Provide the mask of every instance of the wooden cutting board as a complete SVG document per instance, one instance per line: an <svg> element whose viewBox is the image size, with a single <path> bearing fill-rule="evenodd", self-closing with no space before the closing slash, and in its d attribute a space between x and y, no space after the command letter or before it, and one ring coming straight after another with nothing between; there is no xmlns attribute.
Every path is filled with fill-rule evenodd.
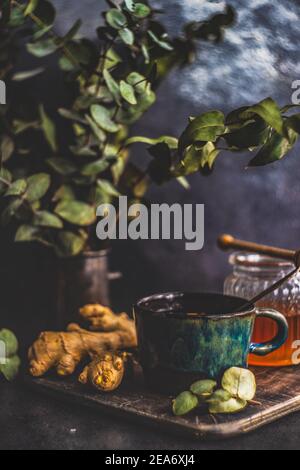
<svg viewBox="0 0 300 470"><path fill-rule="evenodd" d="M116 392L108 394L101 394L91 388L83 386L77 383L75 378L63 379L52 377L37 379L28 378L26 382L40 390L76 403L92 407L99 412L99 417L104 412L140 421L140 423L154 425L163 430L179 433L183 436L193 436L198 439L220 439L245 434L294 412L300 410L300 367L278 369L266 368L253 368L257 381L257 394L255 400L260 401L261 405L250 406L240 413L232 415L216 415L213 419L211 415L195 412L185 417L174 417L171 411L171 401L172 397L168 397L150 392L144 385L141 377L137 377L131 384L124 385Z"/></svg>

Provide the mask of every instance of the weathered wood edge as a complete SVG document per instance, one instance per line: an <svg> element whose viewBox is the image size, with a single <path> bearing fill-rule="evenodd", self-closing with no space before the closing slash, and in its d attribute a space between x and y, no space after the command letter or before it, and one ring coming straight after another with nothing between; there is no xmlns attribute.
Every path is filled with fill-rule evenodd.
<svg viewBox="0 0 300 470"><path fill-rule="evenodd" d="M150 414L142 411L138 412L131 409L118 407L113 403L108 404L99 401L91 396L83 397L81 393L75 390L66 390L62 388L56 383L46 379L36 379L26 378L25 383L56 398L61 398L65 400L71 401L87 407L102 411L108 414L142 423L146 423L156 428L181 435L183 437L193 437L198 440L205 439L215 440L226 439L247 434L297 411L300 411L300 395L279 404L274 405L250 416L229 423L211 424L199 424L189 423L180 417L175 421L164 417L160 419L154 417Z"/></svg>

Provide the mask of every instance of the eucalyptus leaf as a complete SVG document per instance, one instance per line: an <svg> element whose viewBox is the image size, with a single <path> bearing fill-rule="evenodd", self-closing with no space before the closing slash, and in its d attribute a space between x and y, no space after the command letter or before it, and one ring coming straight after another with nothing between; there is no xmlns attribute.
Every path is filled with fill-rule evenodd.
<svg viewBox="0 0 300 470"><path fill-rule="evenodd" d="M86 226L90 225L95 222L96 218L95 208L83 202L74 200L66 200L64 199L59 202L55 209L55 213L61 217L64 220L72 224L82 226Z"/></svg>
<svg viewBox="0 0 300 470"><path fill-rule="evenodd" d="M63 228L63 224L61 220L55 215L50 212L46 211L36 211L34 215L33 221L33 225L36 226L52 228L59 229Z"/></svg>
<svg viewBox="0 0 300 470"><path fill-rule="evenodd" d="M97 181L97 185L98 187L101 191L109 196L114 197L119 197L121 194L110 181L98 179Z"/></svg>
<svg viewBox="0 0 300 470"><path fill-rule="evenodd" d="M0 167L0 194L4 192L9 188L10 184L12 181L12 176L10 172L10 171L3 167Z"/></svg>
<svg viewBox="0 0 300 470"><path fill-rule="evenodd" d="M219 111L210 111L199 116L192 120L180 138L179 143L179 151L181 155L185 148L195 143L200 141L207 142L215 142L219 136L224 132L225 128L225 118L223 113Z"/></svg>
<svg viewBox="0 0 300 470"><path fill-rule="evenodd" d="M128 103L132 105L136 105L137 104L137 100L135 94L134 88L129 84L123 80L120 83L120 91L121 95Z"/></svg>
<svg viewBox="0 0 300 470"><path fill-rule="evenodd" d="M275 129L277 133L282 134L283 132L283 122L280 109L275 101L271 98L268 98L249 108L244 112L244 116L247 117L253 113L258 115L270 126Z"/></svg>
<svg viewBox="0 0 300 470"><path fill-rule="evenodd" d="M120 104L120 89L119 85L115 79L114 79L109 71L110 70L105 69L103 73L103 76L107 86L112 95L118 104Z"/></svg>
<svg viewBox="0 0 300 470"><path fill-rule="evenodd" d="M133 0L124 0L124 2L126 6L127 9L131 12L133 12L135 8L136 4L135 6L135 1Z"/></svg>
<svg viewBox="0 0 300 470"><path fill-rule="evenodd" d="M46 161L49 166L56 172L59 174L66 176L73 174L76 172L77 168L75 164L69 160L61 158L51 158Z"/></svg>
<svg viewBox="0 0 300 470"><path fill-rule="evenodd" d="M153 41L156 44L161 48L168 51L173 51L174 49L172 45L168 42L164 40L157 37L153 31L149 30L148 33L150 37Z"/></svg>
<svg viewBox="0 0 300 470"><path fill-rule="evenodd" d="M34 12L39 2L39 0L30 0L24 12L24 16L27 16Z"/></svg>
<svg viewBox="0 0 300 470"><path fill-rule="evenodd" d="M5 196L22 196L25 192L27 188L27 181L24 179L20 179L13 182L8 189L5 194Z"/></svg>
<svg viewBox="0 0 300 470"><path fill-rule="evenodd" d="M86 115L85 117L95 136L100 142L105 142L106 138L106 134L105 133L93 120L89 115Z"/></svg>
<svg viewBox="0 0 300 470"><path fill-rule="evenodd" d="M149 6L145 4L141 3L136 3L133 10L133 15L136 17L141 19L145 18L151 14L151 10Z"/></svg>
<svg viewBox="0 0 300 470"><path fill-rule="evenodd" d="M92 117L97 124L104 130L111 133L115 133L119 131L119 126L112 120L110 111L106 108L100 105L92 105L91 108L91 113Z"/></svg>
<svg viewBox="0 0 300 470"><path fill-rule="evenodd" d="M173 411L174 415L178 416L182 416L186 414L187 414L193 410L198 407L199 403L197 396L190 392L191 391L187 391L182 393L173 401Z"/></svg>
<svg viewBox="0 0 300 470"><path fill-rule="evenodd" d="M69 257L76 256L83 251L87 240L87 236L84 232L80 232L62 231L58 231L57 244L55 245L55 249L58 256L63 257Z"/></svg>
<svg viewBox="0 0 300 470"><path fill-rule="evenodd" d="M55 193L53 199L54 203L55 202L62 200L62 199L69 200L75 199L75 194L73 190L72 186L68 185L62 185Z"/></svg>
<svg viewBox="0 0 300 470"><path fill-rule="evenodd" d="M97 160L86 165L82 168L81 173L85 176L89 176L96 175L105 171L111 166L113 160L109 159L102 158L98 160Z"/></svg>
<svg viewBox="0 0 300 470"><path fill-rule="evenodd" d="M40 199L46 194L49 188L51 183L51 179L49 175L45 173L40 173L30 176L27 180L27 189L25 195L26 199L30 202L32 203L39 200Z"/></svg>
<svg viewBox="0 0 300 470"><path fill-rule="evenodd" d="M210 403L209 404L209 413L212 414L228 414L237 413L245 409L247 405L247 401L237 398L231 398L230 400L226 401L214 401Z"/></svg>
<svg viewBox="0 0 300 470"><path fill-rule="evenodd" d="M38 75L39 75L45 71L45 69L41 67L34 69L15 73L12 78L12 80L19 82L35 77Z"/></svg>
<svg viewBox="0 0 300 470"><path fill-rule="evenodd" d="M35 57L42 58L46 57L52 54L57 51L58 47L53 40L53 39L49 38L49 39L40 40L36 42L30 43L28 43L26 47L27 47L28 52L35 56Z"/></svg>
<svg viewBox="0 0 300 470"><path fill-rule="evenodd" d="M0 150L1 152L1 159L2 163L3 163L10 159L13 154L15 149L15 145L13 140L12 139L12 138L7 135L4 135L1 140Z"/></svg>
<svg viewBox="0 0 300 470"><path fill-rule="evenodd" d="M298 134L291 129L289 129L289 138L283 137L275 132L272 133L270 138L265 144L258 152L254 158L248 163L250 167L266 165L272 163L281 159L286 156L288 152L292 149L296 142L298 138Z"/></svg>
<svg viewBox="0 0 300 470"><path fill-rule="evenodd" d="M56 11L53 5L50 1L46 0L39 0L34 10L34 14L36 18L38 18L40 24L39 25L39 29L43 29L53 24L55 20L56 15Z"/></svg>
<svg viewBox="0 0 300 470"><path fill-rule="evenodd" d="M251 401L255 397L256 391L256 380L254 374L250 370L234 367L232 367L226 371L222 379L222 385L223 389L229 392L233 396L238 398L242 400Z"/></svg>
<svg viewBox="0 0 300 470"><path fill-rule="evenodd" d="M213 380L199 380L191 385L190 390L192 393L202 398L210 396L213 392L217 385L217 382Z"/></svg>
<svg viewBox="0 0 300 470"><path fill-rule="evenodd" d="M113 28L118 30L124 28L127 24L127 19L125 15L119 10L115 8L109 10L106 14L106 20L109 25Z"/></svg>
<svg viewBox="0 0 300 470"><path fill-rule="evenodd" d="M0 330L0 341L4 342L5 346L6 354L7 359L16 355L19 347L17 338L13 332L7 329L4 329Z"/></svg>
<svg viewBox="0 0 300 470"><path fill-rule="evenodd" d="M3 226L7 226L11 221L13 217L17 216L19 209L21 208L23 204L23 200L20 198L14 198L7 204L1 215L1 225Z"/></svg>
<svg viewBox="0 0 300 470"><path fill-rule="evenodd" d="M227 391L223 389L218 389L220 390L216 390L210 397L209 396L208 403L212 403L217 402L217 403L221 402L225 402L233 398L231 394Z"/></svg>
<svg viewBox="0 0 300 470"><path fill-rule="evenodd" d="M18 229L15 237L15 241L18 242L27 242L40 241L41 239L41 233L39 229L39 228L29 225L21 225Z"/></svg>
<svg viewBox="0 0 300 470"><path fill-rule="evenodd" d="M39 112L41 121L41 125L46 139L50 146L54 153L55 152L57 151L56 130L54 122L52 121L45 111L44 106L40 104L39 108Z"/></svg>
<svg viewBox="0 0 300 470"><path fill-rule="evenodd" d="M7 359L6 364L0 364L0 371L8 381L11 381L15 379L19 371L19 370L21 363L20 358L16 355Z"/></svg>
<svg viewBox="0 0 300 470"><path fill-rule="evenodd" d="M134 33L128 28L124 28L120 30L119 29L118 33L123 42L127 45L131 46L134 44L135 38Z"/></svg>
<svg viewBox="0 0 300 470"><path fill-rule="evenodd" d="M167 136L162 136L158 138L150 138L142 136L135 136L127 139L125 143L126 147L136 143L142 143L151 145L155 145L159 143L164 143L168 145L170 149L177 149L178 145L178 141L175 137Z"/></svg>

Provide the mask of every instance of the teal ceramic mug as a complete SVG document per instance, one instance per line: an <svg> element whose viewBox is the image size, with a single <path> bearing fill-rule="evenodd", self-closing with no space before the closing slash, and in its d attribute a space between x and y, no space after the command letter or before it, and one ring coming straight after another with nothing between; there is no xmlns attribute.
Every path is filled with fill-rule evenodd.
<svg viewBox="0 0 300 470"><path fill-rule="evenodd" d="M288 337L288 325L284 316L275 310L255 307L254 305L246 311L236 313L245 303L245 299L218 294L192 293L167 293L155 295L141 300L134 306L134 313L137 329L140 361L149 385L167 391L182 390L194 380L202 378L220 378L224 371L233 366L248 368L248 354L266 355L281 347ZM268 317L278 324L278 332L275 338L266 343L260 344L250 343L255 321L257 317Z"/></svg>

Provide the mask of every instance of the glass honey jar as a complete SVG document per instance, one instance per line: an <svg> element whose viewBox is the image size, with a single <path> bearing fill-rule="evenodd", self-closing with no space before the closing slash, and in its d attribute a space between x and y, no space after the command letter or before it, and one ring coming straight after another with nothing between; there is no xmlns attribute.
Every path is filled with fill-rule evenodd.
<svg viewBox="0 0 300 470"><path fill-rule="evenodd" d="M257 254L240 252L230 255L229 262L233 267L233 273L226 278L224 288L224 294L241 297L249 300L257 295L284 277L294 269L294 264L288 261L279 260ZM300 364L300 274L298 274L262 300L258 302L257 306L273 308L285 315L289 325L289 336L287 342L278 350L264 357L250 355L249 360L249 365L262 366L287 366ZM256 321L253 334L253 342L260 343L268 341L276 335L277 329L276 324L270 320L265 318L258 318Z"/></svg>

